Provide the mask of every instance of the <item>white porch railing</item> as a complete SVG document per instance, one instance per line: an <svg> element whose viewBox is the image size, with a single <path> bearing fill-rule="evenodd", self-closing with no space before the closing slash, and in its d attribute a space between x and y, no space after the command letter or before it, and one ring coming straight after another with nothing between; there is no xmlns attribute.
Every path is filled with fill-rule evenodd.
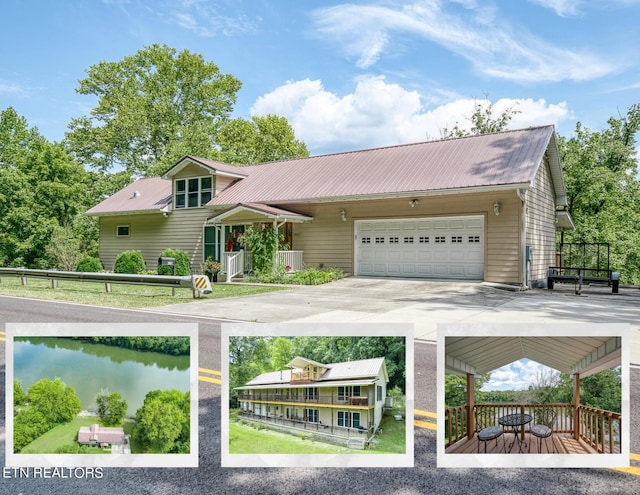
<svg viewBox="0 0 640 495"><path fill-rule="evenodd" d="M279 266L284 266L287 272L294 271L298 271L302 270L303 264L303 251L295 251L290 250L286 251L277 251L277 262Z"/></svg>
<svg viewBox="0 0 640 495"><path fill-rule="evenodd" d="M232 278L240 274L253 271L253 258L251 251L242 250L238 251L224 252L222 257L221 268L222 273L226 273L226 281L230 282ZM300 271L303 269L303 251L277 251L276 256L278 266L284 267L287 272Z"/></svg>

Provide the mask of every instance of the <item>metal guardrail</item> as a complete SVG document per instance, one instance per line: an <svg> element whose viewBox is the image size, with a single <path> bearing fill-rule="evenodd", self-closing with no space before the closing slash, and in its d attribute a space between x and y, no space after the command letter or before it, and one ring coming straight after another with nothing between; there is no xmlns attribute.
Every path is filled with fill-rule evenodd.
<svg viewBox="0 0 640 495"><path fill-rule="evenodd" d="M75 272L52 270L44 270L20 268L0 268L0 277L11 276L21 277L23 285L27 285L27 278L47 279L52 281L52 288L57 288L59 280L86 282L104 283L106 292L111 292L111 284L121 284L155 286L160 286L176 288L192 288L194 298L199 298L203 294L211 294L212 290L209 279L204 275L178 276L152 275L122 274L99 272Z"/></svg>

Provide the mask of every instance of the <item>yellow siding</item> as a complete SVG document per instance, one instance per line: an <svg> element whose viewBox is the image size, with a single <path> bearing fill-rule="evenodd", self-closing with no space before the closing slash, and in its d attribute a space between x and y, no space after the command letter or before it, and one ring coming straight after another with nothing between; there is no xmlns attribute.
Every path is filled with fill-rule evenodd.
<svg viewBox="0 0 640 495"><path fill-rule="evenodd" d="M555 226L555 196L548 162L546 158L539 168L535 181L535 187L529 190L526 195L526 208L525 212L527 229L526 243L533 247L533 261L530 269L532 286L545 286L548 267L555 265L556 237Z"/></svg>
<svg viewBox="0 0 640 495"><path fill-rule="evenodd" d="M485 215L485 280L503 283L520 283L520 256L519 252L520 238L520 201L514 191L497 193L466 194L418 197L419 202L414 208L409 205L410 198L326 203L311 205L283 205L281 206L313 217L313 222L293 225L292 250L304 250L304 263L309 266L337 267L348 273L353 273L354 251L354 220L467 215ZM501 205L499 216L493 214L493 205L497 200ZM340 213L343 208L346 212L348 221L342 222Z"/></svg>
<svg viewBox="0 0 640 495"><path fill-rule="evenodd" d="M128 250L140 250L146 262L148 270L155 270L157 266L157 259L166 248L185 250L189 254L193 270L199 270L203 255L203 225L206 219L212 212L208 209L199 208L173 211L166 217L159 213L154 214L125 215L100 218L100 244L99 255L104 265L106 270L112 270L115 259L122 252ZM130 237L116 237L116 229L117 225L130 225Z"/></svg>

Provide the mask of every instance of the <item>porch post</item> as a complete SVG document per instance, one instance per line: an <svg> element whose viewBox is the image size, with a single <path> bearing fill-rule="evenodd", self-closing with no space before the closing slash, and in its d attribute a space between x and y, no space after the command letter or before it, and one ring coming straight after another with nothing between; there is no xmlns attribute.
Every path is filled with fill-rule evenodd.
<svg viewBox="0 0 640 495"><path fill-rule="evenodd" d="M580 403L580 374L575 372L574 377L573 397L574 399L574 428L573 435L576 440L580 438L580 417L579 413Z"/></svg>
<svg viewBox="0 0 640 495"><path fill-rule="evenodd" d="M467 405L467 438L472 439L475 434L474 407L475 409L474 398L474 393L475 383L473 374L467 373L466 377L467 379L467 397L466 401Z"/></svg>

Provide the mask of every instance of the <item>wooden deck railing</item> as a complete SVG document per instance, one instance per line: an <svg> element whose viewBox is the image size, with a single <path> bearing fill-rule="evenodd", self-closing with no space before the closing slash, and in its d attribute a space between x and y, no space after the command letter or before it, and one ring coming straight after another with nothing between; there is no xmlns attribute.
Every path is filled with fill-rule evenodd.
<svg viewBox="0 0 640 495"><path fill-rule="evenodd" d="M237 395L239 401L253 401L268 402L291 403L319 404L324 405L338 405L361 406L366 407L373 406L374 402L365 396L351 396L337 397L333 395L307 395L303 393L297 395L293 395L269 393L257 393L253 394L241 393Z"/></svg>
<svg viewBox="0 0 640 495"><path fill-rule="evenodd" d="M520 413L530 414L534 419L531 423L522 427L522 437L532 425L542 421L542 417L548 416L548 411L552 409L556 414L552 429L554 433L574 434L575 413L573 404L475 404L474 409L474 417L476 428L480 425L484 427L498 424L498 418L509 414ZM621 449L621 414L583 406L579 407L579 438L599 452L604 453L619 453ZM467 422L467 405L445 409L445 425L446 447L454 444L469 434Z"/></svg>
<svg viewBox="0 0 640 495"><path fill-rule="evenodd" d="M580 428L579 435L582 440L600 453L617 453L621 452L621 415L618 413L597 409L584 406L580 406L579 410L580 420Z"/></svg>
<svg viewBox="0 0 640 495"><path fill-rule="evenodd" d="M315 371L300 371L298 372L291 372L291 376L290 381L291 383L298 382L305 382L318 381L321 377L323 373Z"/></svg>

